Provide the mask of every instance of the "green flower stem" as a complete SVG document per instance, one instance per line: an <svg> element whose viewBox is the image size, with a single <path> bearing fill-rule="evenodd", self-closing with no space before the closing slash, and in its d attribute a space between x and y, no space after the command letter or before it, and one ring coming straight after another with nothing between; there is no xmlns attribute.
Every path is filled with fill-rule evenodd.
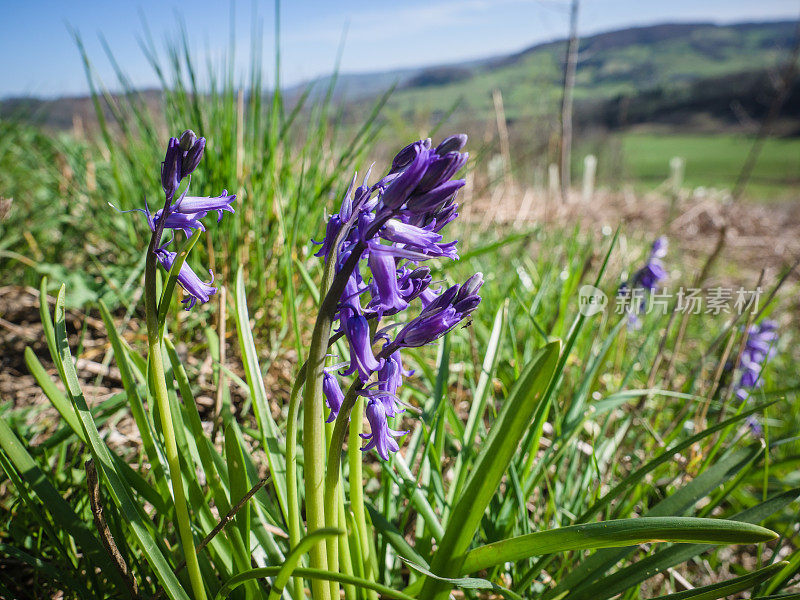
<svg viewBox="0 0 800 600"><path fill-rule="evenodd" d="M356 222L360 209L356 206L350 219L342 228L331 246L332 251L326 262L320 286L322 300L313 331L306 368L306 379L303 396L304 412L304 433L303 437L306 510L306 530L313 531L323 528L326 522L325 487L325 443L322 384L322 375L332 324L340 299L350 275L356 269L366 247L366 242L360 241L352 247L350 255L340 269L336 272L336 258L341 244ZM311 569L327 569L328 555L324 544L320 542L312 547L309 553ZM330 587L323 582L315 579L312 583L312 597L316 600L330 600ZM371 237L392 215L390 214L373 223L365 238ZM332 503L326 507L336 515L336 504ZM336 470L337 478L339 465L337 460Z"/></svg>
<svg viewBox="0 0 800 600"><path fill-rule="evenodd" d="M291 392L287 422L286 445L286 476L288 511L288 530L291 548L297 548L301 540L302 530L297 482L297 421L300 405L300 397L299 393L305 380L306 367L302 366ZM298 599L304 598L303 582L300 577L292 577L292 597Z"/></svg>
<svg viewBox="0 0 800 600"><path fill-rule="evenodd" d="M340 478L340 470L337 464L333 466L329 458L326 469L325 489L324 494L325 516L326 528L328 523L333 523L333 527L338 529L339 517L337 500L338 482ZM341 572L341 567L339 557L339 548L338 539L334 538L325 538L328 569L333 572ZM333 433L333 426L327 422L325 425L326 441L328 449L329 457L332 452L331 437ZM339 583L334 581L329 582L331 597L333 600L340 598L340 590ZM336 474L334 478L336 483L333 486L333 495L330 494L329 487L329 482L333 468L335 466Z"/></svg>
<svg viewBox="0 0 800 600"><path fill-rule="evenodd" d="M347 535L338 536L340 563L341 565L340 572L348 576L354 576L354 569L350 549L350 542ZM337 507L339 523L342 529L347 531L347 523L344 493L342 486L338 487L339 493L337 496ZM357 600L358 596L356 587L349 584L344 585L345 600Z"/></svg>
<svg viewBox="0 0 800 600"><path fill-rule="evenodd" d="M365 246L358 244L339 274L335 273L335 261L330 260L326 263L320 288L322 292L327 290L319 310L312 336L306 368L306 379L303 396L304 412L304 433L303 437L306 510L307 530L312 531L325 527L324 481L325 473L325 443L322 384L322 376L333 317L340 298L350 274L357 265ZM311 568L327 570L327 555L325 544L321 541L313 546L309 553ZM312 583L312 597L316 600L330 600L330 587L326 582L316 579ZM336 511L335 503L328 510Z"/></svg>
<svg viewBox="0 0 800 600"><path fill-rule="evenodd" d="M363 397L357 397L351 416L348 442L349 492L350 504L354 522L357 529L357 537L361 553L365 579L373 581L377 572L376 557L370 550L369 537L365 516L363 489L363 457L360 450L361 440L359 436L363 431L364 401ZM369 600L378 600L378 593L371 589L366 589Z"/></svg>
<svg viewBox="0 0 800 600"><path fill-rule="evenodd" d="M337 498L339 490L341 457L345 433L350 412L358 397L358 393L363 386L359 378L349 388L341 407L333 428L329 428L330 433L329 446L324 492L324 503L326 507L326 527L339 527L338 521L339 515ZM328 561L328 566L331 571L339 571L338 544L336 539L331 538L326 540ZM338 583L331 582L331 594L338 599Z"/></svg>
<svg viewBox="0 0 800 600"><path fill-rule="evenodd" d="M158 310L156 283L156 256L154 252L160 241L163 225L163 219L152 236L146 260L145 277L145 294L146 320L148 335L149 366L154 388L155 398L161 421L170 475L172 482L177 527L181 541L192 588L194 593L195 600L206 600L206 595L192 534L189 514L184 489L175 432L170 409L161 349L161 341L159 333Z"/></svg>

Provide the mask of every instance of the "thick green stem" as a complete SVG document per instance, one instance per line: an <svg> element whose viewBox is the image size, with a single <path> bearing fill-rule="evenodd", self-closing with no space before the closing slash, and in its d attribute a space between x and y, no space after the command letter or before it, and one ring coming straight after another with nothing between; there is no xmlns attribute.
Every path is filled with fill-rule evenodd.
<svg viewBox="0 0 800 600"><path fill-rule="evenodd" d="M324 324L325 319L318 319L315 327L308 359L307 376L303 399L304 407L304 432L303 436L306 513L307 531L325 528L324 482L325 464L325 441L321 375L325 357L326 348L322 340L326 341L330 330L330 321ZM322 541L313 545L309 553L311 568L328 570L326 546ZM331 600L329 583L315 578L312 582L312 597L316 600Z"/></svg>
<svg viewBox="0 0 800 600"><path fill-rule="evenodd" d="M297 421L300 405L300 390L305 379L305 364L301 369L291 392L287 422L286 459L286 476L288 511L288 524L290 544L290 548L296 548L300 542L302 534L297 482L297 460L296 455ZM292 580L293 598L301 600L304 596L302 579L295 576Z"/></svg>
<svg viewBox="0 0 800 600"><path fill-rule="evenodd" d="M326 508L326 527L337 528L339 515L337 501L339 491L341 456L346 428L350 412L358 397L358 393L362 387L361 380L357 380L350 386L337 416L330 438L329 449L324 490L324 504ZM336 539L331 538L326 541L327 548L328 566L331 571L339 571L338 544ZM331 593L338 598L338 584L331 585Z"/></svg>
<svg viewBox="0 0 800 600"><path fill-rule="evenodd" d="M158 310L156 283L156 257L154 251L158 245L163 227L163 219L152 236L146 261L145 278L145 293L146 321L148 333L149 366L153 384L156 404L159 412L166 449L166 454L172 482L177 527L181 541L192 588L196 600L206 600L206 595L191 529L191 524L183 484L180 462L168 396L159 335Z"/></svg>
<svg viewBox="0 0 800 600"><path fill-rule="evenodd" d="M364 572L364 576L368 581L373 581L377 572L376 558L370 550L369 536L366 522L363 491L363 458L360 448L361 442L360 435L363 431L364 402L363 398L358 397L352 410L348 442L349 486L349 495L351 508L355 525L358 530L357 538L360 546ZM365 590L369 600L377 600L379 595L373 590Z"/></svg>

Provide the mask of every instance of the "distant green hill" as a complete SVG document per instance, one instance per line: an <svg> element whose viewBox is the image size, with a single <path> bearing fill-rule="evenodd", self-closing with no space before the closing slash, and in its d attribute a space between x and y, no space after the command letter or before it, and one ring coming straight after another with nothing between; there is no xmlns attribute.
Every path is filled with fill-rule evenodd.
<svg viewBox="0 0 800 600"><path fill-rule="evenodd" d="M636 96L648 91L689 89L699 81L716 79L739 73L751 73L776 67L784 60L793 43L796 27L794 21L721 25L707 23L665 24L627 29L594 35L581 40L575 92L576 100L593 103L623 96ZM469 65L455 65L425 69L405 80L390 101L390 106L405 111L444 112L458 101L460 111L483 114L492 109L492 90L502 90L507 118L513 119L550 112L558 104L566 42L562 40L538 45L511 56Z"/></svg>
<svg viewBox="0 0 800 600"><path fill-rule="evenodd" d="M732 103L743 107L745 115L756 118L770 95L770 73L785 59L796 35L796 22L786 21L724 25L705 23L660 24L601 33L581 39L575 93L578 124L612 128L654 120L668 123L691 122L690 116L711 111L716 119L733 119ZM509 121L538 119L554 115L558 108L566 40L538 44L512 55L462 63L361 74L339 74L333 95L349 109L355 122L363 115L363 108L395 84L396 88L388 103L388 114L409 117L444 114L457 105L457 119L462 122L483 122L493 109L492 92L500 89ZM69 128L76 113L90 126L94 110L89 98L61 98L54 100L21 99L0 100L0 116L18 115L58 128ZM310 87L312 98L325 94L331 79L327 77L285 90L288 103ZM147 90L143 96L156 110L161 96L158 90ZM785 106L800 113L800 89Z"/></svg>

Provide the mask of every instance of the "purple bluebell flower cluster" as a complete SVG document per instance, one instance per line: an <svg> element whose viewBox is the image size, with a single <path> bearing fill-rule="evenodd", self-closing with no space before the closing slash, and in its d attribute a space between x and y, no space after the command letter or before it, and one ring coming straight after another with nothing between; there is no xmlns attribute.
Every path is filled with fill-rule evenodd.
<svg viewBox="0 0 800 600"><path fill-rule="evenodd" d="M735 388L735 394L741 400L747 400L753 390L760 388L763 384L761 373L764 366L775 354L775 345L778 339L777 324L774 320L765 319L761 323L751 326L747 333L747 338L741 359L740 367L742 371L739 381Z"/></svg>
<svg viewBox="0 0 800 600"><path fill-rule="evenodd" d="M660 283L666 278L667 273L662 260L666 255L668 247L668 239L662 235L654 241L647 259L644 265L634 273L630 280L622 283L618 290L618 295L624 298L627 304L628 325L630 329L637 329L641 327L640 315L645 312L646 294L651 294L657 291Z"/></svg>
<svg viewBox="0 0 800 600"><path fill-rule="evenodd" d="M230 196L225 189L219 197L201 197L187 196L192 174L202 158L206 143L205 138L196 136L191 130L186 130L177 138L170 138L161 168L161 183L165 198L164 207L152 215L146 202L144 209L134 209L145 214L151 231L160 233L166 230L180 230L189 238L195 230L206 231L201 220L213 211L217 213L217 222L221 220L223 212L235 212L231 205L236 198L235 194ZM213 285L213 273L209 270L212 279L207 283L202 281L186 262L179 271L177 281L188 295L183 301L186 310L190 310L199 301L204 304L217 290ZM164 269L169 271L177 254L166 249L174 238L170 238L166 243L154 249L157 259ZM184 179L188 182L178 197L176 196Z"/></svg>
<svg viewBox="0 0 800 600"><path fill-rule="evenodd" d="M457 241L446 242L440 231L457 217L456 195L465 180L453 178L466 162L469 154L461 151L467 140L465 134L448 137L434 149L429 138L409 144L396 155L388 174L372 185L368 183L369 173L362 184L354 189L355 178L346 193L339 212L328 219L325 236L316 255L335 262L337 277L347 278L334 316L349 345L350 359L341 376L356 374L362 385L361 394L367 398L366 415L371 433L361 435L367 442L362 451L374 449L384 461L399 448L396 438L408 432L393 430L387 421L402 411L397 393L405 378L413 373L403 368L401 354L402 348L423 346L441 337L465 320L479 305L482 276L479 272L462 284L445 288L432 286L431 269L421 263L436 258L458 259ZM334 371L326 369L323 374L323 390L331 421L338 415L344 396ZM418 316L404 321L398 317L418 299L421 309ZM384 323L388 317L394 317L391 323Z"/></svg>

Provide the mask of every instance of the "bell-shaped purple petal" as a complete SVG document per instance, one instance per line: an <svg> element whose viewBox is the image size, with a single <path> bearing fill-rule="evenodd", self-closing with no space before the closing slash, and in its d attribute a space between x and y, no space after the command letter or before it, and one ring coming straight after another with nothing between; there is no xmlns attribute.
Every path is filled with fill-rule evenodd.
<svg viewBox="0 0 800 600"><path fill-rule="evenodd" d="M368 264L373 277L376 294L367 306L376 312L379 318L385 315L393 315L408 307L408 302L402 297L398 288L396 261L391 255L379 252L370 252L368 260Z"/></svg>
<svg viewBox="0 0 800 600"><path fill-rule="evenodd" d="M373 373L380 368L381 364L375 357L373 353L368 320L362 315L354 313L344 321L344 331L350 347L350 366L342 375L349 375L357 370L361 381L367 381Z"/></svg>
<svg viewBox="0 0 800 600"><path fill-rule="evenodd" d="M442 236L432 230L411 225L398 219L389 219L379 232L382 239L404 245L402 247L392 246L379 246L371 242L370 247L382 252L392 253L397 257L415 258L413 252L418 252L424 258L446 257L454 259L457 257L456 242L440 243ZM412 253L402 252L410 249Z"/></svg>
<svg viewBox="0 0 800 600"><path fill-rule="evenodd" d="M326 369L323 372L323 382L322 387L326 405L330 410L330 414L326 422L330 423L336 419L340 410L344 397L342 390L336 377Z"/></svg>
<svg viewBox="0 0 800 600"><path fill-rule="evenodd" d="M227 194L227 190L223 190L222 194L217 197L200 197L186 196L173 206L173 211L185 214L201 213L206 213L214 211L218 212L218 222L222 217L222 211L234 213L231 203L236 200L236 196Z"/></svg>
<svg viewBox="0 0 800 600"><path fill-rule="evenodd" d="M205 216L205 212L197 213L192 213L186 214L173 212L168 214L164 226L167 229L180 230L184 232L187 237L191 237L194 230L206 231L199 219ZM162 215L162 211L160 208L153 216L153 224L156 225L160 220Z"/></svg>
<svg viewBox="0 0 800 600"><path fill-rule="evenodd" d="M408 210L413 213L428 213L437 211L450 201L451 201L459 189L464 186L466 180L451 180L440 184L436 187L425 193L419 195L415 195L408 200Z"/></svg>
<svg viewBox="0 0 800 600"><path fill-rule="evenodd" d="M207 302L218 289L210 285L213 281L213 273L209 272L212 277L211 281L207 283L203 282L185 261L179 272L177 279L178 284L185 290L189 296L182 302L187 305L184 309L189 310L195 305L198 300L202 303ZM177 254L161 248L155 251L158 260L168 272L171 268Z"/></svg>
<svg viewBox="0 0 800 600"><path fill-rule="evenodd" d="M416 155L411 161L402 173L397 176L389 185L383 193L381 199L383 203L388 209L393 210L400 208L406 201L419 183L426 172L430 159L430 154L428 150L421 148L418 144L415 145Z"/></svg>
<svg viewBox="0 0 800 600"><path fill-rule="evenodd" d="M369 441L362 449L363 452L375 448L379 456L384 460L388 460L391 452L397 452L399 448L395 438L405 435L408 431L395 431L389 428L387 420L387 416L384 404L378 400L370 400L367 406L365 413L370 426L370 434L360 434L362 438Z"/></svg>

